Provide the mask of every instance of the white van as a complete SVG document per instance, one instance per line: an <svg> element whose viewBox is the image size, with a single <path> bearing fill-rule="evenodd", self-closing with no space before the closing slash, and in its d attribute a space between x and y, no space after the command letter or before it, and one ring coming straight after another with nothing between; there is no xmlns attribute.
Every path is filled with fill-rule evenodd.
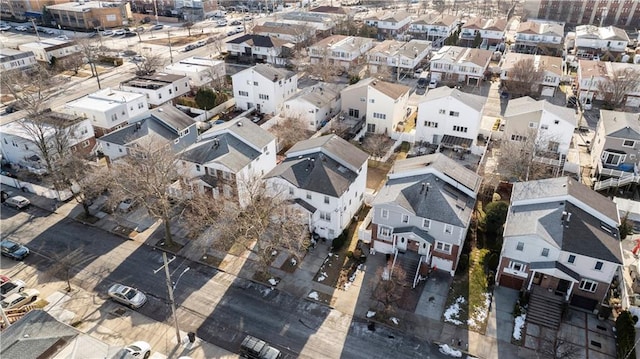
<svg viewBox="0 0 640 359"><path fill-rule="evenodd" d="M30 205L30 201L26 198L22 196L14 196L5 200L4 204L8 206L13 207L17 209L23 209L29 206Z"/></svg>

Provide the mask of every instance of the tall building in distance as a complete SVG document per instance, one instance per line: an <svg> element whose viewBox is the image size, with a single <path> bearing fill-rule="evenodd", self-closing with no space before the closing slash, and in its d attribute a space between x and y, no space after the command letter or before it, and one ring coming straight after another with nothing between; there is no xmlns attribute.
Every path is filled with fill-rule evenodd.
<svg viewBox="0 0 640 359"><path fill-rule="evenodd" d="M525 0L523 6L525 15L529 18L545 19L563 22L574 25L586 25L607 26L611 25L623 28L632 28L637 27L640 22L640 0Z"/></svg>

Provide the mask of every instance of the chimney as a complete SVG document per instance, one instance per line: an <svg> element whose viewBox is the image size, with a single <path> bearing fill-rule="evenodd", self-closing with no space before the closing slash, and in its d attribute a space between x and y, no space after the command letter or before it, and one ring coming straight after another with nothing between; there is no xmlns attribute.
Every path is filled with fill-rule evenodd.
<svg viewBox="0 0 640 359"><path fill-rule="evenodd" d="M421 185L420 193L423 193L425 191L426 183L422 182Z"/></svg>
<svg viewBox="0 0 640 359"><path fill-rule="evenodd" d="M219 140L216 136L213 140L213 148L216 149L219 147Z"/></svg>

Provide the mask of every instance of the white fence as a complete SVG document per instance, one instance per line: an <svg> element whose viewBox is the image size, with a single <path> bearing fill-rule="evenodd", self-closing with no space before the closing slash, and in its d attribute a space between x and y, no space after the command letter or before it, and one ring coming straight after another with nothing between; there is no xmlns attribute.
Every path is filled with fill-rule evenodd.
<svg viewBox="0 0 640 359"><path fill-rule="evenodd" d="M69 190L64 190L56 191L56 190L27 182L21 181L19 179L2 175L0 175L0 180L2 184L6 185L41 196L48 198L54 199L58 199L60 201L65 201L69 199L73 196L72 192Z"/></svg>

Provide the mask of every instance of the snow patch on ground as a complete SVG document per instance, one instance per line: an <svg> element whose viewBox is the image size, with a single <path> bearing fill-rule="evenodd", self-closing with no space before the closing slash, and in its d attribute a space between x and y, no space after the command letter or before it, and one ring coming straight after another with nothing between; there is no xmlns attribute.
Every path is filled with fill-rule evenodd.
<svg viewBox="0 0 640 359"><path fill-rule="evenodd" d="M399 320L395 317L390 318L390 320L396 325L400 324L399 323Z"/></svg>
<svg viewBox="0 0 640 359"><path fill-rule="evenodd" d="M316 291L312 291L314 292L309 293L308 297L314 300L319 300L319 296L317 292Z"/></svg>
<svg viewBox="0 0 640 359"><path fill-rule="evenodd" d="M318 282L320 282L324 281L327 277L328 276L326 272L321 272L319 277L317 279Z"/></svg>
<svg viewBox="0 0 640 359"><path fill-rule="evenodd" d="M263 296L264 297L268 296L272 291L272 289L270 288L266 288L262 290L261 291L261 292Z"/></svg>
<svg viewBox="0 0 640 359"><path fill-rule="evenodd" d="M371 318L375 316L376 314L376 312L372 311L368 311L366 315L367 318Z"/></svg>
<svg viewBox="0 0 640 359"><path fill-rule="evenodd" d="M458 357L458 358L462 357L462 352L458 350L456 350L450 347L446 344L443 344L439 346L439 349L440 353L454 357Z"/></svg>
<svg viewBox="0 0 640 359"><path fill-rule="evenodd" d="M278 281L276 279L272 278L271 277L268 281L272 286L276 286L278 283Z"/></svg>
<svg viewBox="0 0 640 359"><path fill-rule="evenodd" d="M279 253L278 252L277 250L273 250L271 253L271 256L275 256Z"/></svg>
<svg viewBox="0 0 640 359"><path fill-rule="evenodd" d="M461 325L463 322L457 319L459 315L460 309L461 311L460 304L465 304L465 298L461 296L459 296L453 304L446 309L444 314L445 320L445 322L449 322L454 324L457 325Z"/></svg>
<svg viewBox="0 0 640 359"><path fill-rule="evenodd" d="M513 338L516 340L521 340L522 336L522 329L524 326L526 318L526 314L523 314L515 318L515 322L513 332Z"/></svg>
<svg viewBox="0 0 640 359"><path fill-rule="evenodd" d="M488 314L488 310L490 306L491 302L491 295L488 293L484 293L485 300L482 306L475 308L473 313L467 321L468 325L473 328L478 328L486 321Z"/></svg>
<svg viewBox="0 0 640 359"><path fill-rule="evenodd" d="M292 266L296 266L297 264L297 262L295 258L291 258L290 262Z"/></svg>

